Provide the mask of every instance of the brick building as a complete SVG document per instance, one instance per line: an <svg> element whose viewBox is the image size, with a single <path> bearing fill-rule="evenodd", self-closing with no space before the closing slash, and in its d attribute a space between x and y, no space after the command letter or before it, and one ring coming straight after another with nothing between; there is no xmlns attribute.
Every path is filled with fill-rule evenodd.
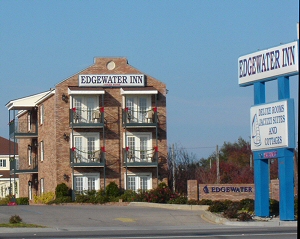
<svg viewBox="0 0 300 239"><path fill-rule="evenodd" d="M74 75L58 83L55 88L35 95L9 101L6 106L9 111L9 129L10 137L18 142L19 158L17 173L20 180L20 196L32 199L34 195L40 195L45 192L54 192L57 185L64 182L77 193L89 190L105 188L110 181L118 184L120 188L134 190L155 188L159 182L167 182L167 148L166 125L166 88L165 84L129 65L126 58L95 58L93 65ZM17 159L11 165L15 167Z"/></svg>

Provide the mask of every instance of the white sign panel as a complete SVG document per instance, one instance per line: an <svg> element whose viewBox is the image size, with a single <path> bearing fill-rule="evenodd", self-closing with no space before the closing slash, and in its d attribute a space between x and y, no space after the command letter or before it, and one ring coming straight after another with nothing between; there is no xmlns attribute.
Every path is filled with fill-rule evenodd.
<svg viewBox="0 0 300 239"><path fill-rule="evenodd" d="M289 75L289 76L293 75L298 74L298 41L296 41L291 43L282 45L272 48L254 53L239 57L238 60L238 77L240 86L245 86L250 85L257 81L264 79L265 81L275 79L280 76Z"/></svg>
<svg viewBox="0 0 300 239"><path fill-rule="evenodd" d="M265 104L258 105L251 107L250 111L251 121L251 150L263 150L277 148L287 147L291 147L291 140L289 140L289 126L292 128L291 124L294 119L293 114L291 114L291 120L288 118L289 116L288 112L293 112L293 99L278 101L273 103ZM293 135L291 135L291 138L294 138Z"/></svg>
<svg viewBox="0 0 300 239"><path fill-rule="evenodd" d="M141 86L145 86L145 79L144 75L140 74L136 75L79 75L79 86L82 87L112 87Z"/></svg>

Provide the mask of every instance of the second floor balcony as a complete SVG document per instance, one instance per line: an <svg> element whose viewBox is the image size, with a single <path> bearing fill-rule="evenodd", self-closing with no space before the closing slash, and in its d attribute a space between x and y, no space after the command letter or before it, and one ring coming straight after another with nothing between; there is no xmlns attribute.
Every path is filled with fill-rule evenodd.
<svg viewBox="0 0 300 239"><path fill-rule="evenodd" d="M70 156L71 164L75 167L104 167L105 157L105 152L102 152L104 151L100 149L90 150L92 149L76 148L74 147L70 149Z"/></svg>
<svg viewBox="0 0 300 239"><path fill-rule="evenodd" d="M34 156L30 156L29 159L23 158L17 159L19 160L12 158L10 160L10 173L13 174L24 174L29 173L27 174L34 173L38 173L38 156L36 155ZM28 163L27 165L27 161L28 159ZM25 165L27 166L24 166Z"/></svg>
<svg viewBox="0 0 300 239"><path fill-rule="evenodd" d="M156 147L154 148L148 148L143 149L133 148L131 149L127 147L123 149L123 166L132 167L157 167L158 159L158 152Z"/></svg>

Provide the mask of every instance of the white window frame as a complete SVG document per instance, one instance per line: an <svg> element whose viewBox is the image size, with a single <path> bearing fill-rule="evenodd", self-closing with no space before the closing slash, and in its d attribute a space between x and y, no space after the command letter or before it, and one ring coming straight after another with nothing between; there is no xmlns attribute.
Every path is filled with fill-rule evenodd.
<svg viewBox="0 0 300 239"><path fill-rule="evenodd" d="M28 185L28 196L29 200L32 200L33 199L32 190L32 183L31 181Z"/></svg>
<svg viewBox="0 0 300 239"><path fill-rule="evenodd" d="M28 165L31 165L32 163L32 147L28 148Z"/></svg>
<svg viewBox="0 0 300 239"><path fill-rule="evenodd" d="M97 95L82 95L78 94L79 95L73 95L70 104L71 109L74 108L76 109L74 113L74 122L77 123L81 122L84 123L94 123L98 121L99 120L98 115L100 109L99 104L99 96ZM97 113L97 118L96 116L94 113Z"/></svg>
<svg viewBox="0 0 300 239"><path fill-rule="evenodd" d="M126 144L126 146L124 141L124 148L129 147L127 158L128 162L134 161L135 162L151 162L153 154L152 136L152 132L126 132L126 139L124 135L124 140L126 140ZM141 144L141 138L147 138L146 144L146 149L142 148L140 147L144 147ZM130 146L129 138L132 138L133 137L135 142L135 146L133 150L131 144ZM141 157L142 152L146 157ZM146 150L146 152L141 151Z"/></svg>
<svg viewBox="0 0 300 239"><path fill-rule="evenodd" d="M39 114L40 118L40 124L42 125L44 122L44 104L41 104L40 107L40 116Z"/></svg>
<svg viewBox="0 0 300 239"><path fill-rule="evenodd" d="M124 108L128 108L128 114L129 122L132 123L148 123L148 114L151 114L151 95L148 95L140 94L138 95L126 95L126 96L123 103L124 103ZM145 104L144 106L141 100L147 100L144 102Z"/></svg>
<svg viewBox="0 0 300 239"><path fill-rule="evenodd" d="M44 178L41 178L40 181L40 195L43 195L44 193Z"/></svg>
<svg viewBox="0 0 300 239"><path fill-rule="evenodd" d="M6 168L7 166L7 160L5 159L0 159L0 168Z"/></svg>
<svg viewBox="0 0 300 239"><path fill-rule="evenodd" d="M96 158L100 158L100 133L96 132L87 132L83 133L75 132L72 138L71 142L71 147L75 147L75 157L79 156L77 157L80 162L86 163L94 161L93 157ZM94 145L91 147L93 148L92 152L95 152L95 155L93 155L89 154L89 143L88 138L94 138ZM76 145L78 141L77 142L76 138L81 138L81 148ZM74 142L73 144L72 142L73 140Z"/></svg>
<svg viewBox="0 0 300 239"><path fill-rule="evenodd" d="M31 112L28 111L27 116L27 129L29 133L31 130Z"/></svg>
<svg viewBox="0 0 300 239"><path fill-rule="evenodd" d="M75 174L74 175L74 189L76 193L80 193L81 194L87 191L94 190L99 191L100 189L100 173L83 173L81 174L77 173ZM77 178L81 178L82 180L82 190L77 190ZM89 178L93 178L95 179L94 183L94 187L93 189L89 189Z"/></svg>
<svg viewBox="0 0 300 239"><path fill-rule="evenodd" d="M15 158L15 164L16 170L19 170L19 158Z"/></svg>
<svg viewBox="0 0 300 239"><path fill-rule="evenodd" d="M124 175L124 179L125 177L124 184L125 182L124 188L126 188L127 182L126 184L127 179L128 178L130 177L135 179L135 187L134 191L137 192L142 189L140 183L141 185L141 178L143 177L147 177L147 188L142 190L151 190L152 188L152 173L148 172L144 172L146 173L127 173L127 178L126 177L126 172ZM131 188L128 183L128 190L132 190L132 188Z"/></svg>
<svg viewBox="0 0 300 239"><path fill-rule="evenodd" d="M44 141L40 141L40 160L43 161L44 161Z"/></svg>

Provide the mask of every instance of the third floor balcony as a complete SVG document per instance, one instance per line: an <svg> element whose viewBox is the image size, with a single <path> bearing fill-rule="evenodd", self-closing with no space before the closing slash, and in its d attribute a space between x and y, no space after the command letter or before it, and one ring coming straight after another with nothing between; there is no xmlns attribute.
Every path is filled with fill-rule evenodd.
<svg viewBox="0 0 300 239"><path fill-rule="evenodd" d="M81 108L83 107L77 108L73 107L69 112L70 120L70 126L74 128L102 128L104 125L104 108L102 107L94 109L88 108Z"/></svg>

